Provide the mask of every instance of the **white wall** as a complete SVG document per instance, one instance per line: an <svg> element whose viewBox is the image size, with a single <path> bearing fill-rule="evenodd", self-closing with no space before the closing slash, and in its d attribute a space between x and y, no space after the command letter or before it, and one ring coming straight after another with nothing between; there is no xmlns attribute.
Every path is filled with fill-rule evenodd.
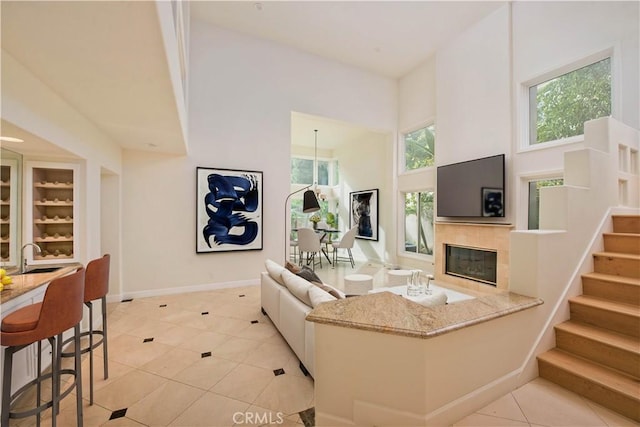
<svg viewBox="0 0 640 427"><path fill-rule="evenodd" d="M515 189L518 202L517 229L526 229L526 179L563 170L563 152L584 148L582 140L568 144L543 146L533 150L522 149L526 144L520 135L525 114L526 100L521 92L523 83L541 75L605 50L613 50L613 117L636 129L640 126L639 59L639 4L635 2L515 2L512 7L513 23L513 64L515 103L515 129L513 143L514 156L512 165L515 175L512 185Z"/></svg>
<svg viewBox="0 0 640 427"><path fill-rule="evenodd" d="M168 157L126 152L124 162L124 288L127 293L184 286L257 280L266 258L282 260L284 252L284 202L290 188L291 111L322 116L377 129L385 129L395 135L397 96L396 82L286 47L225 30L197 21L191 21L189 155L185 157ZM263 251L195 254L195 166L264 171Z"/></svg>
<svg viewBox="0 0 640 427"><path fill-rule="evenodd" d="M77 162L81 168L79 180L81 184L81 224L80 251L76 254L83 263L102 255L101 238L101 221L113 222L113 229L119 229L118 217L101 218L100 181L101 170L106 169L118 175L121 171L121 148L56 93L43 84L34 74L3 50L2 55L2 118L23 129L69 152L69 158L59 160ZM25 160L52 160L45 157L25 156ZM114 196L119 198L119 193L115 191Z"/></svg>

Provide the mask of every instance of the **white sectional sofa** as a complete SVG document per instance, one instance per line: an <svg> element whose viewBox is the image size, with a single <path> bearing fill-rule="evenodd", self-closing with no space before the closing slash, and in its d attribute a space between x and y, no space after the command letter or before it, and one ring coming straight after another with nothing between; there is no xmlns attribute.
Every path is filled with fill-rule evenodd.
<svg viewBox="0 0 640 427"><path fill-rule="evenodd" d="M267 271L261 273L261 300L262 310L271 320L300 360L300 367L305 374L314 375L314 323L306 321L306 316L314 307L323 302L335 300L336 298L316 285L298 276L271 260L267 260L265 264ZM333 289L339 296L344 297L340 291Z"/></svg>

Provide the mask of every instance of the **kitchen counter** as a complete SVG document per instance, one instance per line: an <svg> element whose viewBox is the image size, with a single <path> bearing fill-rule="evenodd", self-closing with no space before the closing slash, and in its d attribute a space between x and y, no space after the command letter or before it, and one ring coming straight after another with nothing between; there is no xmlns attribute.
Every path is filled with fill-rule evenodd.
<svg viewBox="0 0 640 427"><path fill-rule="evenodd" d="M10 301L31 291L49 283L53 280L71 273L82 267L82 263L72 263L61 265L43 265L31 266L32 268L55 267L61 266L60 269L52 272L25 274L15 274L8 271L13 280L13 284L5 285L0 294L0 303L4 306L1 308L5 309L4 305Z"/></svg>
<svg viewBox="0 0 640 427"><path fill-rule="evenodd" d="M543 303L541 299L528 297L508 292L487 295L468 300L440 306L426 307L389 292L381 292L364 296L347 298L322 304L311 311L307 317L307 321L345 327L418 338L429 338L537 306Z"/></svg>

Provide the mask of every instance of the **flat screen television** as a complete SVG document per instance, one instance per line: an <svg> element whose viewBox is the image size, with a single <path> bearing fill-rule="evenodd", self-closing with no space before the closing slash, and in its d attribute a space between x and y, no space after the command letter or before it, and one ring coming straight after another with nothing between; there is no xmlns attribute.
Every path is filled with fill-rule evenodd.
<svg viewBox="0 0 640 427"><path fill-rule="evenodd" d="M436 192L437 206L437 217L464 217L471 218L494 217L505 217L505 154L493 156L452 164L437 167L437 188Z"/></svg>

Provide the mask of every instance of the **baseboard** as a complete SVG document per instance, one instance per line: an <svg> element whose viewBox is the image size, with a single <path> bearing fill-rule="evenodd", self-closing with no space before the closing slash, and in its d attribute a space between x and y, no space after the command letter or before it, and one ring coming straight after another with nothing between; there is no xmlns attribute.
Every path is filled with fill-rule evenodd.
<svg viewBox="0 0 640 427"><path fill-rule="evenodd" d="M260 283L259 279L251 279L249 280L245 280L220 283L213 283L167 288L146 290L142 291L124 292L119 295L107 295L107 302L120 302L126 299L133 299L169 295L207 291L250 286L258 286Z"/></svg>

